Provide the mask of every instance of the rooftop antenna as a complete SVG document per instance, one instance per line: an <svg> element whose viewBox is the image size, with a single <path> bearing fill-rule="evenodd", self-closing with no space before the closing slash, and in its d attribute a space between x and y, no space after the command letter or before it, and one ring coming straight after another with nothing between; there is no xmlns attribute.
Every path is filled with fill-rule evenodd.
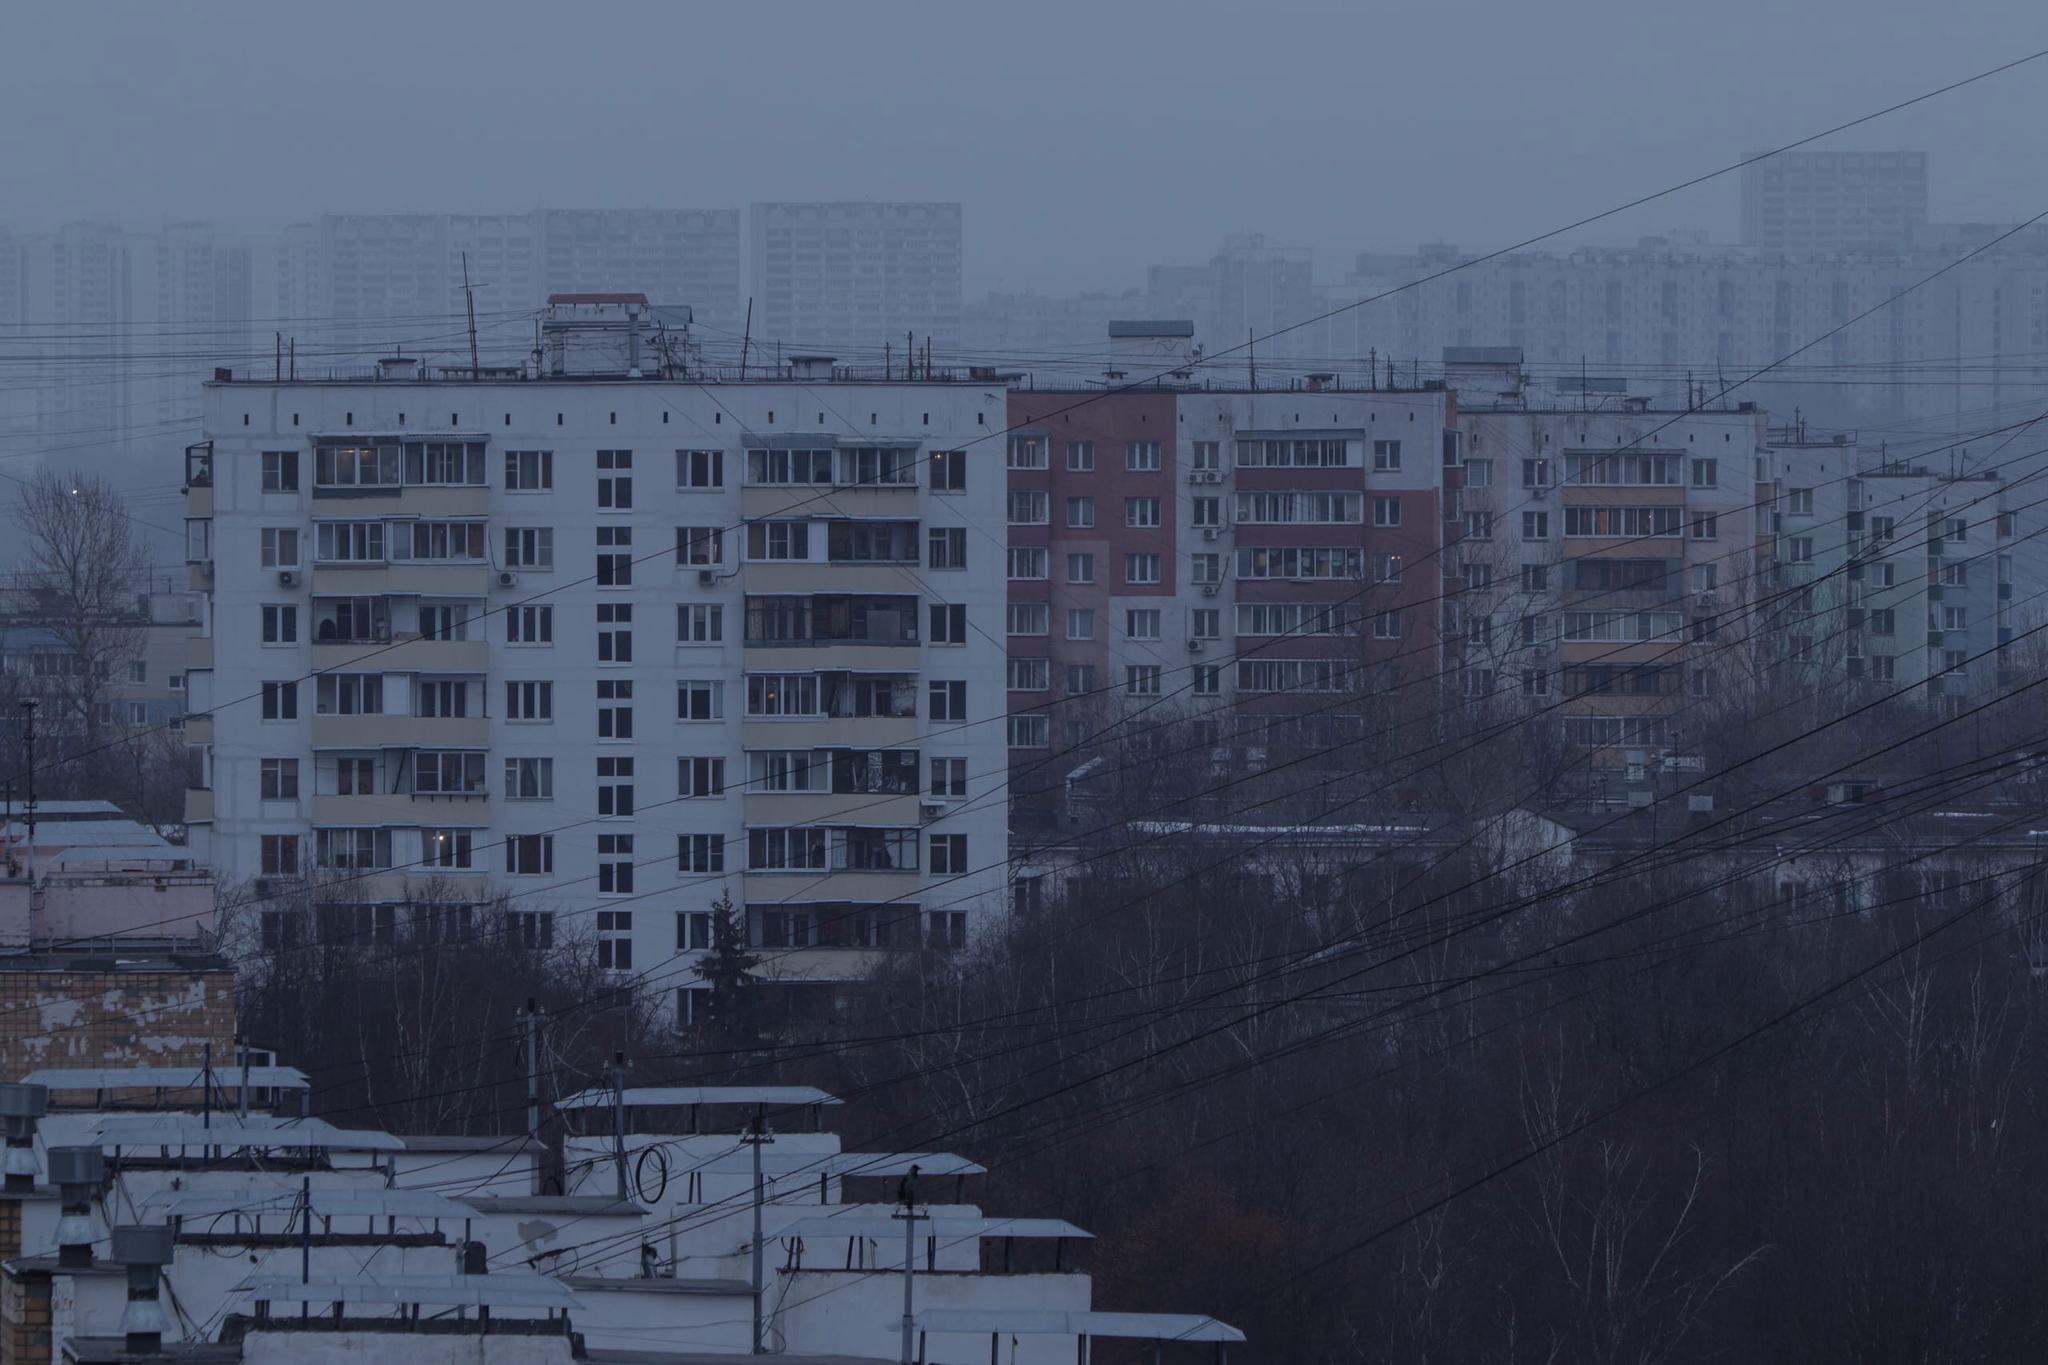
<svg viewBox="0 0 2048 1365"><path fill-rule="evenodd" d="M748 302L739 371L739 378L744 381L746 374L747 362L751 336L751 317L753 309L753 300L750 295Z"/></svg>
<svg viewBox="0 0 2048 1365"><path fill-rule="evenodd" d="M1587 402L1587 375L1586 356L1582 351L1581 364L1581 388L1580 392L1582 413L1586 410Z"/></svg>
<svg viewBox="0 0 2048 1365"><path fill-rule="evenodd" d="M1252 392L1257 392L1255 348L1255 334L1253 329L1248 328L1247 354L1249 385Z"/></svg>
<svg viewBox="0 0 2048 1365"><path fill-rule="evenodd" d="M472 382L478 378L479 372L478 345L474 309L474 300L467 267L467 254L465 250L462 254L463 277L468 321L468 333L471 356Z"/></svg>

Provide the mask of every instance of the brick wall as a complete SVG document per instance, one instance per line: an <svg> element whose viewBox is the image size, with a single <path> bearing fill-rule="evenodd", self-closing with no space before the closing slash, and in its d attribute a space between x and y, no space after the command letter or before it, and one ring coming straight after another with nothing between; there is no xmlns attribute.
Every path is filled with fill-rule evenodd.
<svg viewBox="0 0 2048 1365"><path fill-rule="evenodd" d="M13 1274L0 1274L0 1365L48 1365L51 1359L51 1284L46 1274L18 1277Z"/></svg>
<svg viewBox="0 0 2048 1365"><path fill-rule="evenodd" d="M16 1080L36 1068L141 1065L199 1065L204 1059L204 1044L211 1042L216 1066L233 1066L235 1001L233 973L225 969L154 970L0 971L0 1080Z"/></svg>

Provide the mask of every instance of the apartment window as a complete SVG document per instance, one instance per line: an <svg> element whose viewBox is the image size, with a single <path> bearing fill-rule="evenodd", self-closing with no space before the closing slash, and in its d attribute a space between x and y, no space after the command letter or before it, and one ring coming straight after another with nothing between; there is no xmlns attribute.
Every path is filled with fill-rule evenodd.
<svg viewBox="0 0 2048 1365"><path fill-rule="evenodd" d="M545 951L553 948L553 913L545 911L511 911L507 913L508 936L514 946L530 951Z"/></svg>
<svg viewBox="0 0 2048 1365"><path fill-rule="evenodd" d="M599 526L596 531L596 542L599 548L596 558L596 584L600 587L623 587L631 584L633 557L630 551L632 528L625 526Z"/></svg>
<svg viewBox="0 0 2048 1365"><path fill-rule="evenodd" d="M1215 696L1220 694L1221 667L1217 665L1202 665L1194 668L1191 691L1195 696Z"/></svg>
<svg viewBox="0 0 2048 1365"><path fill-rule="evenodd" d="M1013 691L1049 691L1049 660L1042 658L1011 658L1007 660L1007 689Z"/></svg>
<svg viewBox="0 0 2048 1365"><path fill-rule="evenodd" d="M444 870L473 870L474 832L467 829L421 829L423 861L427 867Z"/></svg>
<svg viewBox="0 0 2048 1365"><path fill-rule="evenodd" d="M748 483L771 485L830 485L833 480L833 451L829 449L749 449L746 453Z"/></svg>
<svg viewBox="0 0 2048 1365"><path fill-rule="evenodd" d="M964 799L967 795L967 760L963 758L932 758L930 762L929 795L938 798L957 798Z"/></svg>
<svg viewBox="0 0 2048 1365"><path fill-rule="evenodd" d="M1549 691L1549 675L1541 669L1524 669L1521 673L1521 689L1523 694L1529 696L1546 696Z"/></svg>
<svg viewBox="0 0 2048 1365"><path fill-rule="evenodd" d="M630 834L601 834L597 837L598 867L598 895L630 895L633 890L633 866L634 836ZM609 914L617 931L629 933L631 928L631 912L599 912L599 965L626 968L631 966L630 939L619 939L619 951L610 963L605 960L604 920Z"/></svg>
<svg viewBox="0 0 2048 1365"><path fill-rule="evenodd" d="M504 563L507 568L545 570L553 568L553 550L552 527L506 527L504 534Z"/></svg>
<svg viewBox="0 0 2048 1365"><path fill-rule="evenodd" d="M553 873L553 837L549 835L524 835L510 837L505 841L507 873L513 875L544 875Z"/></svg>
<svg viewBox="0 0 2048 1365"><path fill-rule="evenodd" d="M813 716L820 714L818 680L816 674L750 674L747 678L747 715L769 717Z"/></svg>
<svg viewBox="0 0 2048 1365"><path fill-rule="evenodd" d="M1787 490L1787 513L1793 516L1813 516L1813 490L1809 488L1792 488Z"/></svg>
<svg viewBox="0 0 2048 1365"><path fill-rule="evenodd" d="M1078 696L1090 694L1096 690L1094 665L1086 664L1068 664L1066 668L1066 693L1070 696Z"/></svg>
<svg viewBox="0 0 2048 1365"><path fill-rule="evenodd" d="M1397 440L1375 440L1373 444L1372 467L1375 472L1397 472L1401 470L1401 442Z"/></svg>
<svg viewBox="0 0 2048 1365"><path fill-rule="evenodd" d="M552 800L553 759L549 757L522 757L505 759L505 798L511 800Z"/></svg>
<svg viewBox="0 0 2048 1365"><path fill-rule="evenodd" d="M688 644L718 643L722 641L722 606L713 604L698 604L684 603L677 606L677 643Z"/></svg>
<svg viewBox="0 0 2048 1365"><path fill-rule="evenodd" d="M532 606L507 607L505 614L508 644L543 645L552 644L552 605Z"/></svg>
<svg viewBox="0 0 2048 1365"><path fill-rule="evenodd" d="M128 671L128 681L132 684L147 684L147 662L142 660L135 660L130 663Z"/></svg>
<svg viewBox="0 0 2048 1365"><path fill-rule="evenodd" d="M1163 665L1126 665L1126 694L1131 695L1158 696L1162 691Z"/></svg>
<svg viewBox="0 0 2048 1365"><path fill-rule="evenodd" d="M292 758L264 758L260 764L260 797L265 800L297 800L299 793L299 760Z"/></svg>
<svg viewBox="0 0 2048 1365"><path fill-rule="evenodd" d="M1197 552L1189 555L1190 581L1198 585L1220 584L1222 580L1222 556L1216 552Z"/></svg>
<svg viewBox="0 0 2048 1365"><path fill-rule="evenodd" d="M552 720L552 682L544 680L506 681L506 714L508 721L543 722Z"/></svg>
<svg viewBox="0 0 2048 1365"><path fill-rule="evenodd" d="M1094 499L1090 497L1070 497L1065 500L1066 526L1071 529L1083 529L1095 527Z"/></svg>
<svg viewBox="0 0 2048 1365"><path fill-rule="evenodd" d="M552 489L552 451L506 451L505 456L505 491L522 492L546 491Z"/></svg>
<svg viewBox="0 0 2048 1365"><path fill-rule="evenodd" d="M296 720L298 715L298 685L296 681L275 681L261 683L261 718L267 721L287 721Z"/></svg>
<svg viewBox="0 0 2048 1365"><path fill-rule="evenodd" d="M1221 500L1216 497L1196 497L1191 500L1191 513L1192 525L1198 528L1221 528Z"/></svg>
<svg viewBox="0 0 2048 1365"><path fill-rule="evenodd" d="M675 562L679 566L716 566L722 564L722 527L693 526L676 528Z"/></svg>
<svg viewBox="0 0 2048 1365"><path fill-rule="evenodd" d="M600 679L597 684L597 737L602 739L624 740L633 737L633 682L629 679Z"/></svg>
<svg viewBox="0 0 2048 1365"><path fill-rule="evenodd" d="M1690 538L1696 540L1717 540L1717 516L1712 514L1693 516L1690 525Z"/></svg>
<svg viewBox="0 0 2048 1365"><path fill-rule="evenodd" d="M1968 627L1967 608L1960 606L1947 606L1942 609L1942 629L1947 630L1962 630Z"/></svg>
<svg viewBox="0 0 2048 1365"><path fill-rule="evenodd" d="M1692 565L1691 573L1692 589L1697 593L1709 593L1715 591L1717 584L1717 566L1713 564Z"/></svg>
<svg viewBox="0 0 2048 1365"><path fill-rule="evenodd" d="M413 485L444 486L482 486L486 484L485 465L485 444L478 442L409 442L404 445L405 483Z"/></svg>
<svg viewBox="0 0 2048 1365"><path fill-rule="evenodd" d="M451 679L439 680L423 680L416 681L414 713L419 716L448 718L465 717L469 714L470 683Z"/></svg>
<svg viewBox="0 0 2048 1365"><path fill-rule="evenodd" d="M127 722L130 726L142 726L148 724L148 713L147 704L143 702L132 701L127 704L126 710Z"/></svg>
<svg viewBox="0 0 2048 1365"><path fill-rule="evenodd" d="M1460 575L1467 588L1476 592L1489 590L1492 585L1493 567L1490 563L1466 559L1460 566Z"/></svg>
<svg viewBox="0 0 2048 1365"><path fill-rule="evenodd" d="M957 950L965 948L967 943L967 913L959 911L933 911L928 914L928 947L936 951Z"/></svg>
<svg viewBox="0 0 2048 1365"><path fill-rule="evenodd" d="M1492 539L1495 513L1483 510L1463 512L1463 526L1464 538L1468 540L1483 541Z"/></svg>
<svg viewBox="0 0 2048 1365"><path fill-rule="evenodd" d="M624 663L632 661L632 605L627 603L600 603L596 605L597 631L597 658L600 663Z"/></svg>
<svg viewBox="0 0 2048 1365"><path fill-rule="evenodd" d="M1015 636L1042 636L1049 633L1049 606L1044 603L1011 603L1006 606L1006 633Z"/></svg>
<svg viewBox="0 0 2048 1365"><path fill-rule="evenodd" d="M928 686L930 719L935 722L963 722L967 719L966 708L966 683L962 680L941 681L933 679Z"/></svg>
<svg viewBox="0 0 2048 1365"><path fill-rule="evenodd" d="M930 605L929 612L930 621L929 642L933 644L946 644L961 645L967 643L966 609L964 604L935 603Z"/></svg>
<svg viewBox="0 0 2048 1365"><path fill-rule="evenodd" d="M1050 747L1050 719L1042 714L1012 715L1006 718L1007 740L1008 746L1014 748L1042 749Z"/></svg>
<svg viewBox="0 0 2048 1365"><path fill-rule="evenodd" d="M828 832L822 827L795 827L791 828L755 828L748 832L749 869L764 871L803 870L824 870L828 865Z"/></svg>
<svg viewBox="0 0 2048 1365"><path fill-rule="evenodd" d="M1091 609L1071 608L1066 610L1066 638L1070 640L1092 640L1095 636L1095 612Z"/></svg>
<svg viewBox="0 0 2048 1365"><path fill-rule="evenodd" d="M1011 436L1008 445L1008 468L1019 470L1045 470L1048 466L1048 455L1049 441L1044 436Z"/></svg>
<svg viewBox="0 0 2048 1365"><path fill-rule="evenodd" d="M633 468L633 453L629 450L598 450L596 454L597 478L597 505L600 510L627 510L633 506L632 478L629 471Z"/></svg>
<svg viewBox="0 0 2048 1365"><path fill-rule="evenodd" d="M1043 525L1048 523L1048 494L1042 490L1011 490L1008 495L1008 523L1014 525Z"/></svg>
<svg viewBox="0 0 2048 1365"><path fill-rule="evenodd" d="M966 873L971 870L967 858L967 836L963 834L936 834L930 836L929 871L935 875L957 875Z"/></svg>
<svg viewBox="0 0 2048 1365"><path fill-rule="evenodd" d="M427 603L419 607L417 617L418 630L422 638L432 640L461 641L471 639L469 625L474 613L472 608L465 604L439 604Z"/></svg>
<svg viewBox="0 0 2048 1365"><path fill-rule="evenodd" d="M715 834L683 834L678 836L678 874L718 873L725 871L725 850L723 837ZM707 947L709 915L703 916L707 929Z"/></svg>
<svg viewBox="0 0 2048 1365"><path fill-rule="evenodd" d="M1523 511L1522 516L1522 539L1526 541L1548 540L1548 513L1544 511Z"/></svg>
<svg viewBox="0 0 2048 1365"><path fill-rule="evenodd" d="M1697 489L1710 489L1718 486L1718 460L1711 458L1695 458L1690 461L1690 486Z"/></svg>
<svg viewBox="0 0 2048 1365"><path fill-rule="evenodd" d="M1095 556L1091 553L1069 553L1066 557L1066 581L1072 584L1091 584L1095 582Z"/></svg>
<svg viewBox="0 0 2048 1365"><path fill-rule="evenodd" d="M1891 540L1896 535L1896 521L1893 517L1872 515L1869 520L1870 534L1873 544Z"/></svg>
<svg viewBox="0 0 2048 1365"><path fill-rule="evenodd" d="M1126 554L1124 576L1126 585L1158 584L1161 580L1161 556L1157 554Z"/></svg>
<svg viewBox="0 0 2048 1365"><path fill-rule="evenodd" d="M1126 442L1126 472L1159 472L1161 468L1161 447L1159 442L1153 441Z"/></svg>
<svg viewBox="0 0 2048 1365"><path fill-rule="evenodd" d="M1968 522L1964 518L1951 518L1946 521L1943 534L1945 539L1959 543L1967 541Z"/></svg>
<svg viewBox="0 0 2048 1365"><path fill-rule="evenodd" d="M1868 668L1870 679L1877 681L1895 681L1895 656L1874 654L1868 658Z"/></svg>
<svg viewBox="0 0 2048 1365"><path fill-rule="evenodd" d="M261 606L262 643L271 645L296 643L298 639L298 614L296 605L266 605Z"/></svg>
<svg viewBox="0 0 2048 1365"><path fill-rule="evenodd" d="M625 971L632 968L632 911L598 911L596 929L597 964L600 969ZM612 864L600 863L600 894L619 894L618 889L610 884L606 874ZM626 866L626 889L630 889L630 862ZM630 848L630 836L605 836L628 839Z"/></svg>
<svg viewBox="0 0 2048 1365"><path fill-rule="evenodd" d="M382 828L334 828L315 830L315 865L326 870L347 871L384 869L392 865L391 830Z"/></svg>
<svg viewBox="0 0 2048 1365"><path fill-rule="evenodd" d="M689 490L717 489L723 487L723 450L679 450L675 452L676 466L676 485L678 489Z"/></svg>
<svg viewBox="0 0 2048 1365"><path fill-rule="evenodd" d="M928 566L932 569L963 569L967 567L966 529L962 528L930 528L928 535Z"/></svg>
<svg viewBox="0 0 2048 1365"><path fill-rule="evenodd" d="M1220 441L1196 441L1191 444L1191 468L1198 471L1219 471L1221 466L1220 459Z"/></svg>
<svg viewBox="0 0 2048 1365"><path fill-rule="evenodd" d="M1042 548L1012 548L1007 551L1008 563L1008 577L1013 581L1043 580L1047 578L1048 550Z"/></svg>
<svg viewBox="0 0 2048 1365"><path fill-rule="evenodd" d="M1198 640L1212 640L1221 638L1220 610L1213 608L1196 608L1190 612L1190 638Z"/></svg>
<svg viewBox="0 0 2048 1365"><path fill-rule="evenodd" d="M299 857L300 837L296 835L280 835L271 834L260 836L260 866L262 875L269 877L296 877L299 873Z"/></svg>
<svg viewBox="0 0 2048 1365"><path fill-rule="evenodd" d="M1161 499L1154 497L1126 498L1126 526L1134 528L1158 528L1161 524Z"/></svg>
<svg viewBox="0 0 2048 1365"><path fill-rule="evenodd" d="M1547 565L1522 565L1520 571L1522 591L1527 592L1541 592L1547 590Z"/></svg>
<svg viewBox="0 0 2048 1365"><path fill-rule="evenodd" d="M418 561L461 563L483 561L486 557L486 525L480 521L426 521L411 523L410 557ZM402 534L397 540L396 548L400 557L405 555L407 540Z"/></svg>
<svg viewBox="0 0 2048 1365"><path fill-rule="evenodd" d="M464 795L481 794L485 789L484 770L486 755L479 751L422 751L413 756L414 775L413 786L416 793L432 795Z"/></svg>
<svg viewBox="0 0 2048 1365"><path fill-rule="evenodd" d="M1070 441L1065 444L1066 467L1069 472L1092 473L1095 468L1095 449L1093 441Z"/></svg>
<svg viewBox="0 0 2048 1365"><path fill-rule="evenodd" d="M1813 557L1813 539L1809 537L1790 537L1788 541L1788 562L1796 564L1811 562Z"/></svg>
<svg viewBox="0 0 2048 1365"><path fill-rule="evenodd" d="M1467 460L1465 465L1466 473L1465 485L1469 488L1490 487L1493 462L1491 459Z"/></svg>
<svg viewBox="0 0 2048 1365"><path fill-rule="evenodd" d="M260 567L266 570L293 569L299 567L299 530L288 527L266 527L260 529Z"/></svg>
<svg viewBox="0 0 2048 1365"><path fill-rule="evenodd" d="M930 457L930 486L934 492L958 492L964 490L966 481L966 451L933 451Z"/></svg>
<svg viewBox="0 0 2048 1365"><path fill-rule="evenodd" d="M299 451L267 451L261 453L261 468L262 492L299 492Z"/></svg>
<svg viewBox="0 0 2048 1365"><path fill-rule="evenodd" d="M1895 625L1896 615L1894 609L1886 608L1869 610L1865 623L1867 632L1875 636L1890 636L1895 634Z"/></svg>
<svg viewBox="0 0 2048 1365"><path fill-rule="evenodd" d="M1162 612L1157 609L1127 610L1126 617L1126 639L1155 641L1160 639Z"/></svg>
<svg viewBox="0 0 2048 1365"><path fill-rule="evenodd" d="M1373 523L1375 527L1386 528L1399 528L1402 524L1402 508L1401 499L1394 497L1374 497L1373 502Z"/></svg>
<svg viewBox="0 0 2048 1365"><path fill-rule="evenodd" d="M622 818L631 816L634 811L634 789L632 781L635 761L632 757L601 757L595 760L597 781L597 814L601 817Z"/></svg>
<svg viewBox="0 0 2048 1365"><path fill-rule="evenodd" d="M1879 561L1868 566L1868 577L1869 585L1874 588L1889 588L1895 586L1895 567L1891 562Z"/></svg>
<svg viewBox="0 0 2048 1365"><path fill-rule="evenodd" d="M1393 640L1401 639L1401 613L1397 611L1376 613L1373 617L1372 635L1374 639Z"/></svg>

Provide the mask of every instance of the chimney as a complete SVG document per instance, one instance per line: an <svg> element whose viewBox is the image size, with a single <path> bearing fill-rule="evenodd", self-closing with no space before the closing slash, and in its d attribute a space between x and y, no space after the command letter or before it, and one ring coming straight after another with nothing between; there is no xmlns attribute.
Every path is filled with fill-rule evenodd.
<svg viewBox="0 0 2048 1365"><path fill-rule="evenodd" d="M93 1264L94 1228L92 1218L92 1203L102 1186L105 1170L104 1152L98 1147L56 1147L48 1150L49 1178L60 1190L62 1215L57 1231L59 1267L84 1267Z"/></svg>
<svg viewBox="0 0 2048 1365"><path fill-rule="evenodd" d="M47 1112L47 1092L44 1086L19 1083L0 1084L0 1120L4 1120L6 1133L5 1192L17 1194L33 1191L38 1170L34 1152L34 1138L39 1118Z"/></svg>
<svg viewBox="0 0 2048 1365"><path fill-rule="evenodd" d="M167 1225L116 1226L111 1232L113 1262L126 1266L128 1291L121 1324L125 1339L125 1350L130 1353L150 1353L160 1351L164 1332L169 1323L159 1301L162 1268L173 1262L173 1229Z"/></svg>

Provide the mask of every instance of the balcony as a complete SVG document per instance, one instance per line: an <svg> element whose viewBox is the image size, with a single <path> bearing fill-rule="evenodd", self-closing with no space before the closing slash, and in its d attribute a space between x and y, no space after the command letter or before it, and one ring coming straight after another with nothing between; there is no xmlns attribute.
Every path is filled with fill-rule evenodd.
<svg viewBox="0 0 2048 1365"><path fill-rule="evenodd" d="M920 797L915 791L906 794L793 792L789 793L748 791L744 795L744 816L745 824L783 826L829 824L856 818L863 824L909 827L921 823Z"/></svg>
<svg viewBox="0 0 2048 1365"><path fill-rule="evenodd" d="M459 826L486 823L486 794L455 796L415 796L406 792L344 795L322 794L313 796L312 820L317 827L406 827L444 823Z"/></svg>
<svg viewBox="0 0 2048 1365"><path fill-rule="evenodd" d="M388 594L465 597L483 597L495 581L489 564L400 561L396 562L316 562L312 567L311 590L321 596L372 596Z"/></svg>
<svg viewBox="0 0 2048 1365"><path fill-rule="evenodd" d="M186 638L184 645L184 663L187 670L205 670L214 668L215 642L212 637L195 636Z"/></svg>
<svg viewBox="0 0 2048 1365"><path fill-rule="evenodd" d="M480 749L488 747L490 721L482 717L452 718L378 714L315 714L311 721L311 742L314 749L364 749L419 748Z"/></svg>
<svg viewBox="0 0 2048 1365"><path fill-rule="evenodd" d="M374 653L374 668L381 672L413 672L443 674L482 673L488 669L489 643L483 640L456 641L426 639L416 634L399 634L386 643L373 642L317 644L313 647L313 669L323 672L346 669L366 655Z"/></svg>
<svg viewBox="0 0 2048 1365"><path fill-rule="evenodd" d="M187 824L210 823L214 818L214 793L211 789L187 788L185 792L184 809L184 820Z"/></svg>

